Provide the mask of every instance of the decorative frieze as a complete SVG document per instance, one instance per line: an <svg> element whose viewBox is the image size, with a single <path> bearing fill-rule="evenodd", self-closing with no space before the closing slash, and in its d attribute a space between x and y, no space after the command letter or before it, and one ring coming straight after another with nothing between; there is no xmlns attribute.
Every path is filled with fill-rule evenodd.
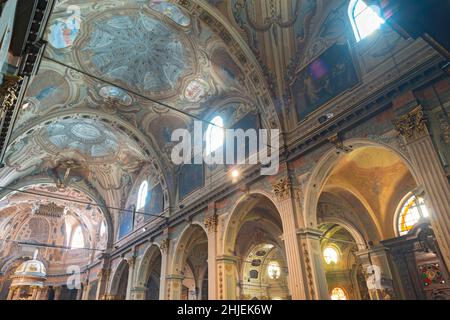
<svg viewBox="0 0 450 320"><path fill-rule="evenodd" d="M426 118L423 111L422 107L420 105L414 109L406 114L402 116L398 119L393 122L394 126L397 132L404 137L406 141L410 141L421 137L428 134L426 123Z"/></svg>
<svg viewBox="0 0 450 320"><path fill-rule="evenodd" d="M50 203L48 204L39 204L35 205L32 211L33 214L51 218L60 218L65 212L65 208L59 206L54 203Z"/></svg>

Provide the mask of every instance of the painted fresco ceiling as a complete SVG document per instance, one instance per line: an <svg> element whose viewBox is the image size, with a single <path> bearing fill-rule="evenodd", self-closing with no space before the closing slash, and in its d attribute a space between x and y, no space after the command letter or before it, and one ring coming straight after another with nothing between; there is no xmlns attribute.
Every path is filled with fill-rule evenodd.
<svg viewBox="0 0 450 320"><path fill-rule="evenodd" d="M93 206L87 211L85 205L78 203L55 199L45 198L42 194L73 199L77 201L92 202L92 198L76 189L70 188L63 190L57 190L53 184L41 183L23 188L28 194L14 192L0 198L0 233L1 237L0 256L0 266L8 265L8 261L12 261L26 253L27 247L12 241L19 241L25 243L51 243L56 246L64 247L70 245L68 241L71 237L71 232L80 225L82 232L85 246L105 249L108 240L107 223L102 212L98 208ZM39 252L41 259L46 263L51 263L51 267L48 269L49 273L64 273L66 265L77 261L82 264L87 263L92 253L82 249L74 249L67 251L56 248L42 248ZM61 212L61 217L45 215L47 212ZM37 196L32 193L40 193L42 195Z"/></svg>
<svg viewBox="0 0 450 320"><path fill-rule="evenodd" d="M312 30L319 33L317 13L327 5L322 1L305 0L243 1L214 1L192 0L186 1L134 0L58 0L51 15L45 35L47 42L38 72L30 81L13 133L12 141L7 151L6 166L0 170L0 177L5 185L18 186L25 180L50 178L59 187L74 184L80 184L100 194L102 199L111 206L124 207L130 190L145 170L155 172L165 192L174 193L177 168L170 161L170 153L174 143L170 141L171 132L178 128L192 128L193 118L156 103L154 99L207 121L216 113L224 115L226 126L231 126L249 112L260 114L263 127L279 127L280 102L288 86L287 74L291 65L299 62L315 47L308 43ZM328 32L330 41L337 38L333 33L335 26L329 26L319 32Z"/></svg>
<svg viewBox="0 0 450 320"><path fill-rule="evenodd" d="M228 127L238 121L249 112L260 113L265 127L279 127L278 122L267 85L255 59L245 51L245 43L234 40L230 33L230 27L213 19L216 12L203 1L170 1L148 0L58 0L55 5L44 36L47 42L38 72L30 81L17 119L5 159L5 167L0 169L1 184L13 187L22 187L37 180L51 182L60 190L72 185L81 186L98 195L98 199L111 206L125 208L129 194L138 179L147 171L160 182L167 200L167 193L174 190L176 168L170 161L170 153L174 143L169 140L173 129L193 127L193 118L154 102L158 101L206 120L216 113L226 115Z"/></svg>
<svg viewBox="0 0 450 320"><path fill-rule="evenodd" d="M346 193L352 195L361 201L372 216L373 221L381 221L380 231L387 232L391 232L391 234L384 234L384 237L393 237L392 221L394 221L393 215L396 211L398 200L405 194L417 186L409 170L401 159L393 152L376 147L366 147L355 150L348 154L336 165L326 183L325 190L348 200L348 196L341 196ZM353 208L358 206L352 203Z"/></svg>

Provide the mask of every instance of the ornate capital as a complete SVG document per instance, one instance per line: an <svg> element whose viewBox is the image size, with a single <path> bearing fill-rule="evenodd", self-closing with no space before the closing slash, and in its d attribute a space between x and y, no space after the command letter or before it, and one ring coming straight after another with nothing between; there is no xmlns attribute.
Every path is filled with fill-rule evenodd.
<svg viewBox="0 0 450 320"><path fill-rule="evenodd" d="M13 107L18 95L19 84L22 79L21 77L13 75L4 75L3 82L0 87L1 109L5 111Z"/></svg>
<svg viewBox="0 0 450 320"><path fill-rule="evenodd" d="M160 249L162 253L166 253L168 252L170 240L169 239L165 239L161 241L160 245Z"/></svg>
<svg viewBox="0 0 450 320"><path fill-rule="evenodd" d="M290 178L285 177L285 178L280 179L277 183L273 185L273 192L278 200L281 201L291 197L291 183L289 179Z"/></svg>
<svg viewBox="0 0 450 320"><path fill-rule="evenodd" d="M111 270L112 269L102 269L98 272L97 277L100 282L102 279L106 279L106 281L109 277Z"/></svg>
<svg viewBox="0 0 450 320"><path fill-rule="evenodd" d="M393 122L395 128L398 133L404 137L407 142L413 139L418 138L427 134L428 132L426 124L426 119L422 108L423 107L419 106L414 109Z"/></svg>
<svg viewBox="0 0 450 320"><path fill-rule="evenodd" d="M134 264L136 260L136 256L132 255L134 256L127 257L126 260L130 268L131 267L134 265Z"/></svg>
<svg viewBox="0 0 450 320"><path fill-rule="evenodd" d="M344 145L341 135L338 133L336 133L334 134L328 138L328 141L333 144L338 151L349 152L352 150Z"/></svg>
<svg viewBox="0 0 450 320"><path fill-rule="evenodd" d="M205 226L208 232L209 233L213 233L217 231L217 227L218 221L217 215L212 215L207 217L206 217L204 221Z"/></svg>

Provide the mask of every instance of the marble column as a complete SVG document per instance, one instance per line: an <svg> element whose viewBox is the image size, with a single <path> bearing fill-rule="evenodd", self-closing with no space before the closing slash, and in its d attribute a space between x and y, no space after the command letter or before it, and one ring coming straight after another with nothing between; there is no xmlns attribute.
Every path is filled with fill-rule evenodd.
<svg viewBox="0 0 450 320"><path fill-rule="evenodd" d="M310 228L302 228L297 231L301 248L301 254L306 271L307 293L307 298L313 300L329 300L330 298L323 262L320 244L320 237L323 235L321 230Z"/></svg>
<svg viewBox="0 0 450 320"><path fill-rule="evenodd" d="M234 256L220 256L216 258L217 272L218 300L235 300L240 298L237 295L237 287L238 283L237 272L237 264L238 258Z"/></svg>
<svg viewBox="0 0 450 320"><path fill-rule="evenodd" d="M166 277L167 287L167 299L170 300L181 300L182 282L185 276L179 275L169 275Z"/></svg>
<svg viewBox="0 0 450 320"><path fill-rule="evenodd" d="M208 266L208 300L217 300L217 287L216 283L217 263L216 259L217 257L217 218L216 214L206 217L205 222L205 226L207 230L208 244L208 260L207 258Z"/></svg>
<svg viewBox="0 0 450 320"><path fill-rule="evenodd" d="M290 179L286 177L281 179L275 184L273 186L273 191L277 199L277 207L282 220L283 236L286 252L288 271L288 285L292 299L297 300L304 300L307 296L305 290L305 286L303 276L303 268L300 257L300 250L297 235L297 230L295 218L295 214L291 184Z"/></svg>
<svg viewBox="0 0 450 320"><path fill-rule="evenodd" d="M389 255L389 249L380 244L374 246L369 249L356 252L356 254L361 263L364 272L369 293L371 300L388 300L399 299L400 297L393 280L393 274L394 270Z"/></svg>
<svg viewBox="0 0 450 320"><path fill-rule="evenodd" d="M450 268L450 187L446 175L434 146L427 127L427 122L423 110L421 106L416 106L413 110L402 116L394 122L394 126L399 133L405 140L407 150L418 175L419 183L425 190L425 195L424 199L430 213L430 220L442 255L448 271Z"/></svg>

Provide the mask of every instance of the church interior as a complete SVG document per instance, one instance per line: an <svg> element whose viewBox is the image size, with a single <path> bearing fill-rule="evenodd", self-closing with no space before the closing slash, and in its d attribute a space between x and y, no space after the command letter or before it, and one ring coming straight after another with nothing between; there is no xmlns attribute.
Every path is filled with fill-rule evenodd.
<svg viewBox="0 0 450 320"><path fill-rule="evenodd" d="M449 1L356 0L0 0L0 300L450 300L450 46ZM275 174L262 175L264 164L250 161L252 149L237 143L247 161L233 163L173 162L173 153L178 141L172 138L176 129L193 134L199 122L204 134L205 153L217 155L226 148L224 129L269 133L276 143L268 146L279 162Z"/></svg>

